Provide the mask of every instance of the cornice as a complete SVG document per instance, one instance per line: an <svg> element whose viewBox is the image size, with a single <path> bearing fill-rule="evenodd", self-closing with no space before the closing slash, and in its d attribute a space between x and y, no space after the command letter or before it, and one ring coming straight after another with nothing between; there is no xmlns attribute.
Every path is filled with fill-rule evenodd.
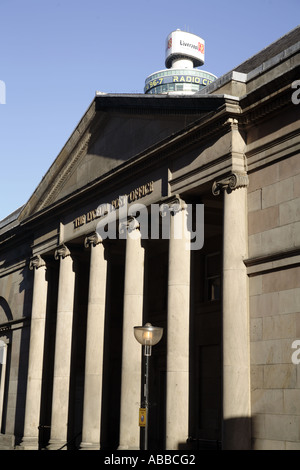
<svg viewBox="0 0 300 470"><path fill-rule="evenodd" d="M278 96L272 97L261 103L255 103L255 105L251 105L247 108L243 109L240 119L240 124L246 126L256 124L260 121L265 118L270 114L278 111L284 107L291 104L291 100L290 85L289 88L286 88L284 93L280 93Z"/></svg>
<svg viewBox="0 0 300 470"><path fill-rule="evenodd" d="M287 269L300 266L300 247L296 247L291 250L276 252L246 259L244 261L249 276L254 276L266 273L271 272Z"/></svg>

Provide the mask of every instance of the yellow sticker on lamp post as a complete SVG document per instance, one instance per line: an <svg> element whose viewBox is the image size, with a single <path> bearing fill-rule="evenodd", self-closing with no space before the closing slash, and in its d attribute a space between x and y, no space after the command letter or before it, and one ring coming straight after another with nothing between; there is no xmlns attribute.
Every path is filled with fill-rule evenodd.
<svg viewBox="0 0 300 470"><path fill-rule="evenodd" d="M139 411L139 426L141 427L145 427L146 425L147 414L146 413L146 408L140 408Z"/></svg>

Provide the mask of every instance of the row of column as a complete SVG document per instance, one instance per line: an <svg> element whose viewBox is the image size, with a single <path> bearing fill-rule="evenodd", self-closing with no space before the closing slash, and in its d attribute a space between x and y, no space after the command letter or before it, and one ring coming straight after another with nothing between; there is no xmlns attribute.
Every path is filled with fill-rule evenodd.
<svg viewBox="0 0 300 470"><path fill-rule="evenodd" d="M223 448L245 448L249 447L250 429L249 349L247 273L243 261L247 254L247 201L246 180L236 174L233 179L223 180L214 185L213 192L218 195L224 188L223 318ZM174 226L186 226L186 213L184 204L179 200L179 209L171 218L169 249L167 335L166 449L171 450L186 442L188 436L189 380L190 251L186 246L186 238L174 238ZM139 428L136 423L140 399L141 371L141 347L134 338L133 327L143 324L144 256L138 225L130 222L126 242L123 329L120 428L119 449L139 449ZM102 240L95 234L85 240L85 245L91 247L84 394L83 421L81 449L100 449L100 436L103 355L105 308L106 276L107 267ZM60 246L54 255L60 262L53 391L51 430L49 449L57 449L67 442L72 327L75 280L74 259L66 246ZM46 265L40 257L36 256L29 265L35 271L32 311L28 379L24 435L22 447L26 449L37 448L41 390L47 292Z"/></svg>
<svg viewBox="0 0 300 470"><path fill-rule="evenodd" d="M166 443L168 449L177 448L178 444L186 441L188 433L189 312L190 254L184 238L178 240L171 236L169 247L169 262L167 352L167 432ZM143 325L143 307L144 251L138 225L134 219L127 225L128 235L126 239L123 327L120 428L119 449L139 449L138 411L140 404L141 366L141 348L133 334L133 326ZM88 304L82 438L81 449L100 449L100 439L104 330L107 262L104 255L104 248L101 238L97 233L85 239L85 246L91 249ZM54 450L60 448L67 442L70 374L75 282L76 271L75 262L68 248L63 244L55 251L55 259L60 260L59 277L52 406L51 431L48 448ZM38 449L38 432L41 398L45 329L46 311L48 290L46 264L40 256L35 256L30 263L30 269L34 269L34 279L28 376L24 432L24 436L21 445L22 449ZM171 218L171 234L175 225L186 224L186 214L183 205Z"/></svg>

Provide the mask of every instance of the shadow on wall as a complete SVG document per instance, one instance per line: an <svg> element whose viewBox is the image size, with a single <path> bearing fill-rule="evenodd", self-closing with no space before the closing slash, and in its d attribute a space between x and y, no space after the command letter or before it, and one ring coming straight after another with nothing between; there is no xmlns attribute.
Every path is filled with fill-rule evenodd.
<svg viewBox="0 0 300 470"><path fill-rule="evenodd" d="M223 436L222 441L190 437L187 440L186 444L179 445L179 449L196 450L251 450L251 418L247 417L242 417L238 418L234 418L223 421Z"/></svg>
<svg viewBox="0 0 300 470"><path fill-rule="evenodd" d="M5 322L8 321L12 321L13 319L13 317L11 311L7 302L4 298L0 296L0 324Z"/></svg>

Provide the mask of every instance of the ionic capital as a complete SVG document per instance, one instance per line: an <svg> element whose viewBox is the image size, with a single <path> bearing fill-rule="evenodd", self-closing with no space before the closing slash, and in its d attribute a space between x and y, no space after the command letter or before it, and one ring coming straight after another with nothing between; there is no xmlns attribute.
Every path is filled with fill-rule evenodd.
<svg viewBox="0 0 300 470"><path fill-rule="evenodd" d="M119 227L119 233L122 235L133 232L135 230L140 229L140 225L136 218L132 217L128 217L128 219L120 222Z"/></svg>
<svg viewBox="0 0 300 470"><path fill-rule="evenodd" d="M245 187L248 186L249 181L247 173L242 173L234 172L225 178L214 182L212 188L212 192L215 196L219 195L222 191L226 190L227 192L231 192L231 191L241 187Z"/></svg>
<svg viewBox="0 0 300 470"><path fill-rule="evenodd" d="M35 268L37 269L43 266L46 266L46 264L42 257L39 255L35 255L30 259L29 268L31 270L33 270Z"/></svg>
<svg viewBox="0 0 300 470"><path fill-rule="evenodd" d="M91 246L95 246L103 242L103 241L102 237L97 233L99 232L95 232L89 235L85 238L84 243L85 248L87 248Z"/></svg>
<svg viewBox="0 0 300 470"><path fill-rule="evenodd" d="M177 213L185 209L186 209L187 205L186 205L185 201L182 200L179 195L175 195L168 199L163 202L160 207L161 216L164 217L169 214L175 215Z"/></svg>
<svg viewBox="0 0 300 470"><path fill-rule="evenodd" d="M68 248L63 244L59 246L55 252L54 256L55 260L59 260L60 257L64 258L71 255L71 254Z"/></svg>

